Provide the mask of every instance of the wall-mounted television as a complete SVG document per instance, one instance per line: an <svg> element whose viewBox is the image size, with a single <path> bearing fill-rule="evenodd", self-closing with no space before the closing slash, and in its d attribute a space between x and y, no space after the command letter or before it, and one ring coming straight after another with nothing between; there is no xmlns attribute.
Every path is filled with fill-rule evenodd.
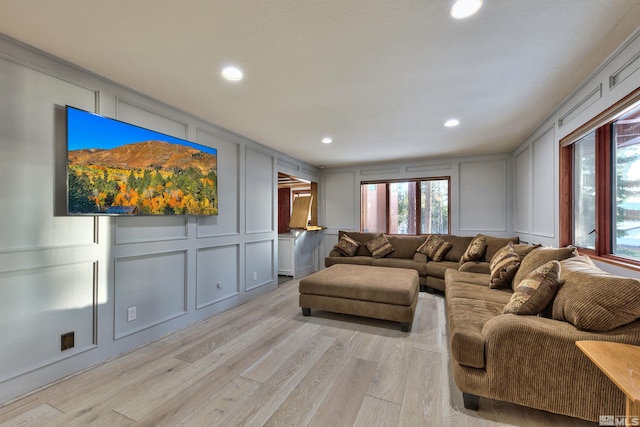
<svg viewBox="0 0 640 427"><path fill-rule="evenodd" d="M212 148L72 107L66 105L67 179L67 215L218 215L217 181L217 150Z"/></svg>

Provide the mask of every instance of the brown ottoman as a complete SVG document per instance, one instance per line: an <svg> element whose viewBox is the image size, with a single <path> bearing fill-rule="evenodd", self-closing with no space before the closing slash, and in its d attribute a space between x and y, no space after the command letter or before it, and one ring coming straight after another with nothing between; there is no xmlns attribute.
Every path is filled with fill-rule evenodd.
<svg viewBox="0 0 640 427"><path fill-rule="evenodd" d="M402 332L410 332L419 295L419 276L415 270L409 269L343 264L337 264L301 279L299 286L299 305L302 309L303 315L309 316L312 308L322 310L400 322Z"/></svg>

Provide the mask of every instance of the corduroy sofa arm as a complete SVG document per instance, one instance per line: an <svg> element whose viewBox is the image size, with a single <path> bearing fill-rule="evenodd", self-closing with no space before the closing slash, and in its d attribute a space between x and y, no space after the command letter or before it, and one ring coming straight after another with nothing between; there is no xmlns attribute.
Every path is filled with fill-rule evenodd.
<svg viewBox="0 0 640 427"><path fill-rule="evenodd" d="M600 414L624 411L624 396L615 386L576 346L575 342L581 340L603 340L640 345L640 329L637 322L606 332L591 332L578 330L570 323L537 316L522 316L510 314L503 314L489 320L483 327L482 333L485 339L486 368L490 383L488 387L493 398L544 409L575 415L588 413L592 421L597 421Z"/></svg>

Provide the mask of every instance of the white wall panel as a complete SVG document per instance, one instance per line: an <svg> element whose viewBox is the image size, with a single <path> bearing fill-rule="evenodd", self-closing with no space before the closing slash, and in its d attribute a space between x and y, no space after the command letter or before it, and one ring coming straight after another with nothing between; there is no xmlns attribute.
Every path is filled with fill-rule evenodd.
<svg viewBox="0 0 640 427"><path fill-rule="evenodd" d="M94 262L81 263L5 272L0 274L0 326L0 382L77 353L92 347L97 343L94 331L96 309L95 304L97 288ZM75 336L75 347L61 352L61 334L72 331Z"/></svg>
<svg viewBox="0 0 640 427"><path fill-rule="evenodd" d="M218 247L202 248L197 251L196 306L199 309L238 294L239 290L239 245L227 245Z"/></svg>
<svg viewBox="0 0 640 427"><path fill-rule="evenodd" d="M274 158L270 156L251 149L245 149L245 183L246 193L245 191L246 218L245 225L247 234L270 232L274 231L274 208L275 190L277 183L274 172Z"/></svg>
<svg viewBox="0 0 640 427"><path fill-rule="evenodd" d="M144 344L275 288L275 229L276 197L275 160L282 154L138 93L0 36L0 180L0 319L0 380L10 378L0 386L0 403ZM66 150L65 104L218 149L219 215L214 217L175 216L141 217L66 217ZM318 169L287 157L287 165L295 165L302 176L319 176ZM60 354L60 333L75 331L75 347ZM127 308L136 307L136 320L127 322ZM258 279L247 282L246 271L256 271Z"/></svg>
<svg viewBox="0 0 640 427"><path fill-rule="evenodd" d="M66 178L64 173L56 175L56 163L60 158L59 150L66 150L63 107L68 104L91 111L96 109L96 91L66 81L0 58L0 183L0 246L0 250L35 248L45 246L58 246L94 243L93 218L56 217L54 206L61 201L55 199L55 188L66 188L66 184L55 181ZM58 167L65 168L65 161Z"/></svg>
<svg viewBox="0 0 640 427"><path fill-rule="evenodd" d="M115 259L115 285L114 338L117 339L184 314L186 310L186 282L187 254L183 251L153 254L131 257L124 257ZM137 317L135 321L128 321L127 310L131 307L136 307Z"/></svg>
<svg viewBox="0 0 640 427"><path fill-rule="evenodd" d="M176 119L164 116L160 114L153 112L149 108L135 105L130 101L117 97L116 100L116 119L178 138L187 139L187 124Z"/></svg>
<svg viewBox="0 0 640 427"><path fill-rule="evenodd" d="M230 235L239 233L239 164L239 148L238 144L230 142L199 129L197 135L197 142L217 149L218 204L218 216L201 216L197 218L198 227L197 232L198 237L208 237Z"/></svg>
<svg viewBox="0 0 640 427"><path fill-rule="evenodd" d="M275 275L274 266L276 265L275 260L274 248L275 244L274 240L268 240L264 241L260 241L247 243L245 247L245 256L246 262L245 271L246 283L245 290L247 291L273 282Z"/></svg>
<svg viewBox="0 0 640 427"><path fill-rule="evenodd" d="M188 216L147 216L143 217L116 217L115 226L115 244L121 244L166 241L171 240L186 239L188 236Z"/></svg>
<svg viewBox="0 0 640 427"><path fill-rule="evenodd" d="M557 164L556 157L557 151L554 141L554 135L553 128L544 134L532 144L533 171L532 188L532 234L542 237L552 238L556 237L555 229L557 210L557 188L556 190Z"/></svg>
<svg viewBox="0 0 640 427"><path fill-rule="evenodd" d="M354 171L345 171L343 172L332 172L326 173L323 177L323 196L320 202L324 207L324 212L325 224L328 228L335 229L343 229L347 230L359 228L355 218L359 218L360 200L359 195L356 189L359 185L356 181L356 176Z"/></svg>
<svg viewBox="0 0 640 427"><path fill-rule="evenodd" d="M515 216L514 231L518 233L527 233L530 231L531 189L531 161L530 148L528 147L515 155L515 168L514 172L515 182L514 188Z"/></svg>
<svg viewBox="0 0 640 427"><path fill-rule="evenodd" d="M493 159L484 161L463 162L459 164L459 230L466 232L507 232L507 188L506 175L507 161L503 159Z"/></svg>

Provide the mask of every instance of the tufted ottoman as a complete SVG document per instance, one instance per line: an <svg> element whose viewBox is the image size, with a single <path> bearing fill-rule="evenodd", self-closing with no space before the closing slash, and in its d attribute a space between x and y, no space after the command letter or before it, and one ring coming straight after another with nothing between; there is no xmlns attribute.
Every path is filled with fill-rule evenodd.
<svg viewBox="0 0 640 427"><path fill-rule="evenodd" d="M309 316L312 308L327 311L401 322L401 331L410 332L419 295L419 276L417 271L409 269L345 264L337 264L301 279L299 286L299 304L304 316Z"/></svg>

